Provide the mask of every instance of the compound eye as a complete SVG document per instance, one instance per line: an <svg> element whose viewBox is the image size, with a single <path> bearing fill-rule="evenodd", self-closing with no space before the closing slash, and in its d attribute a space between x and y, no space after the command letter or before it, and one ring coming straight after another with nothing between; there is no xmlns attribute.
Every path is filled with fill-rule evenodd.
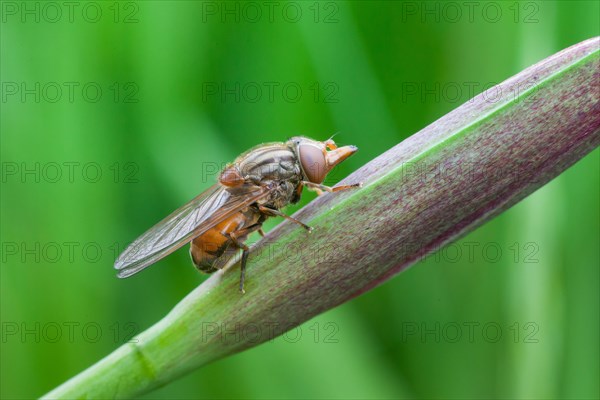
<svg viewBox="0 0 600 400"><path fill-rule="evenodd" d="M323 182L327 173L326 167L327 167L325 155L322 149L316 146L309 144L302 144L298 146L300 162L307 179L311 182L319 184Z"/></svg>

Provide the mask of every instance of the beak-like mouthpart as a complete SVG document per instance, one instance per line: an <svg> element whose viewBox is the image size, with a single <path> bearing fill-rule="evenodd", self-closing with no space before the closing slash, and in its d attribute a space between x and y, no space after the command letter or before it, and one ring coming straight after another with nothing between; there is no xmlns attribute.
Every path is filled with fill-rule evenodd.
<svg viewBox="0 0 600 400"><path fill-rule="evenodd" d="M351 145L347 146L340 147L326 153L327 166L330 170L356 152L358 149L356 146Z"/></svg>

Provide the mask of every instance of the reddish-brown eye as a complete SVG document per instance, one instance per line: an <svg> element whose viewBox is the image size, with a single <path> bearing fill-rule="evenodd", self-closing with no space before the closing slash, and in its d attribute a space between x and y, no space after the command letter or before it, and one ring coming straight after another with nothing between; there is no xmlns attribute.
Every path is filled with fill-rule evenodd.
<svg viewBox="0 0 600 400"><path fill-rule="evenodd" d="M300 162L305 175L310 182L319 184L323 182L327 173L327 168L326 159L322 149L311 144L300 144L298 147Z"/></svg>

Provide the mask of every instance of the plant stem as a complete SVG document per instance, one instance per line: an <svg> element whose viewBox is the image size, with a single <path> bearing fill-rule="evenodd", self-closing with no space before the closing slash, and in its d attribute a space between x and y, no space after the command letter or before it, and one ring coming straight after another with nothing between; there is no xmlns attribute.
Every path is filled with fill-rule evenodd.
<svg viewBox="0 0 600 400"><path fill-rule="evenodd" d="M209 362L259 344L382 283L426 255L465 234L514 204L559 174L599 145L600 139L600 40L594 38L558 53L478 96L367 164L341 183L364 182L362 189L321 196L294 216L316 229L309 235L292 223L283 222L255 247L249 259L245 296L237 292L239 273L237 265L213 276L182 300L165 318L107 357L48 394L44 398L120 398L141 395Z"/></svg>

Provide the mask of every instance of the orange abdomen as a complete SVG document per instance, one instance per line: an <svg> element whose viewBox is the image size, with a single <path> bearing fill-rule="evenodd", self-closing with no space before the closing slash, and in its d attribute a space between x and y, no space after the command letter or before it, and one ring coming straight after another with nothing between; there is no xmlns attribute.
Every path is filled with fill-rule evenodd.
<svg viewBox="0 0 600 400"><path fill-rule="evenodd" d="M238 212L194 239L191 243L190 253L194 264L201 271L207 273L212 273L219 269L215 264L218 259L224 256L226 252L232 256L238 250L232 241L227 235L256 223L258 219L258 215L251 212L242 213ZM246 237L239 237L238 240L244 240Z"/></svg>

